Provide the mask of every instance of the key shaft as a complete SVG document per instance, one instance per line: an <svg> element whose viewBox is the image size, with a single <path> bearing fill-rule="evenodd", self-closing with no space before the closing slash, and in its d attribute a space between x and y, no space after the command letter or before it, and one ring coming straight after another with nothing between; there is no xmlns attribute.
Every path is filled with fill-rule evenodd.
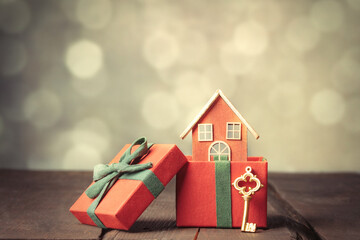
<svg viewBox="0 0 360 240"><path fill-rule="evenodd" d="M249 208L249 203L252 198L252 197L248 195L243 195L245 196L242 196L244 200L244 210L242 224L241 231L245 231L246 229L246 224L248 220Z"/></svg>

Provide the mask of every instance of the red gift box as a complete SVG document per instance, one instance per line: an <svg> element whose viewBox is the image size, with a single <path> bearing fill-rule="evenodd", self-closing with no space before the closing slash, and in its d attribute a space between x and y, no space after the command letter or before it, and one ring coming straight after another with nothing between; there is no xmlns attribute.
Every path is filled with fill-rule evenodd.
<svg viewBox="0 0 360 240"><path fill-rule="evenodd" d="M108 228L128 230L136 220L150 204L155 198L143 182L137 180L123 179L119 179L106 194L97 207L95 211L97 218ZM187 162L186 158L176 145L170 144L155 144L150 149L148 153L139 163L142 164L152 162L153 166L150 170L154 173L165 187L168 183L183 166ZM84 192L69 210L83 224L96 225L87 213L88 208L94 200L88 197ZM130 143L121 150L109 164L116 163L124 153L130 146Z"/></svg>
<svg viewBox="0 0 360 240"><path fill-rule="evenodd" d="M216 171L215 167L216 161L191 161L192 156L188 156L189 162L181 169L177 175L176 192L176 204L177 226L184 227L218 227L218 222L216 197ZM239 177L245 173L248 166L252 168L252 172L260 181L263 187L253 195L249 205L248 223L256 223L257 227L267 227L267 162L261 157L249 157L247 161L230 161L230 182L233 183L235 179ZM231 185L231 227L241 227L242 223L244 208L244 200L237 190ZM249 186L254 187L255 183L244 183L244 186Z"/></svg>

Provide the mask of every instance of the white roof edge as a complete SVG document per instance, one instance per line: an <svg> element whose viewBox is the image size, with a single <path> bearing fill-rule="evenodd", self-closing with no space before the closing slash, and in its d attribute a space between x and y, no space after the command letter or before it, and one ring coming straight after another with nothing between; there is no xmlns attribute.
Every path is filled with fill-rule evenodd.
<svg viewBox="0 0 360 240"><path fill-rule="evenodd" d="M219 89L218 89L209 100L204 107L203 107L199 113L190 123L180 136L180 138L184 139L188 134L192 128L198 121L201 117L208 109L211 105L217 98L221 90Z"/></svg>
<svg viewBox="0 0 360 240"><path fill-rule="evenodd" d="M258 140L259 136L257 133L237 110L232 104L226 97L220 89L218 89L201 110L199 113L190 123L180 136L180 138L184 139L186 137L193 127L200 119L203 115L217 98L219 96L223 97L222 98L230 108L236 115L245 125L250 132L252 133L256 140L257 138Z"/></svg>

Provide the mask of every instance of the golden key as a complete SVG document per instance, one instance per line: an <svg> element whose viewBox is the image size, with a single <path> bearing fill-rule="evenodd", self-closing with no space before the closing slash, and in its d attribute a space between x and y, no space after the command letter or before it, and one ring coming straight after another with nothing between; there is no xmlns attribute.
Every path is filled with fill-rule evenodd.
<svg viewBox="0 0 360 240"><path fill-rule="evenodd" d="M231 184L233 185L235 189L239 191L239 193L243 195L244 203L244 210L242 224L241 231L248 232L255 232L256 230L256 223L247 223L249 210L249 203L252 198L251 195L253 195L263 186L260 181L256 176L251 173L252 169L249 165L245 168L246 172L241 176L235 179L233 183ZM249 187L249 191L246 191L246 186L241 187L239 186L239 182L247 182L247 177L249 177L249 182L253 182L253 180L256 184L257 185L253 188Z"/></svg>

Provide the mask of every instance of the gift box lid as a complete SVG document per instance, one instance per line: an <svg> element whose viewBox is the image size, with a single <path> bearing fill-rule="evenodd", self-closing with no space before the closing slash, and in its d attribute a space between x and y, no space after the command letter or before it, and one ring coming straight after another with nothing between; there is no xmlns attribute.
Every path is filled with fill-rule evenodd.
<svg viewBox="0 0 360 240"><path fill-rule="evenodd" d="M94 212L96 216L106 228L110 228L128 230L136 220L150 204L155 198L154 193L146 186L148 181L144 181L129 179L123 179L122 175L104 196L97 207ZM187 161L186 158L176 145L172 144L154 144L149 150L146 156L143 157L138 164L143 164L151 162L153 166L148 170L156 175L160 185L166 186L170 180L174 177ZM84 192L69 210L82 224L97 225L92 219L87 212L94 199L89 198ZM109 164L117 163L121 157L131 145L127 144L115 157ZM133 152L137 148L136 146L130 151ZM93 182L89 187L95 183ZM162 190L160 188L159 194Z"/></svg>

